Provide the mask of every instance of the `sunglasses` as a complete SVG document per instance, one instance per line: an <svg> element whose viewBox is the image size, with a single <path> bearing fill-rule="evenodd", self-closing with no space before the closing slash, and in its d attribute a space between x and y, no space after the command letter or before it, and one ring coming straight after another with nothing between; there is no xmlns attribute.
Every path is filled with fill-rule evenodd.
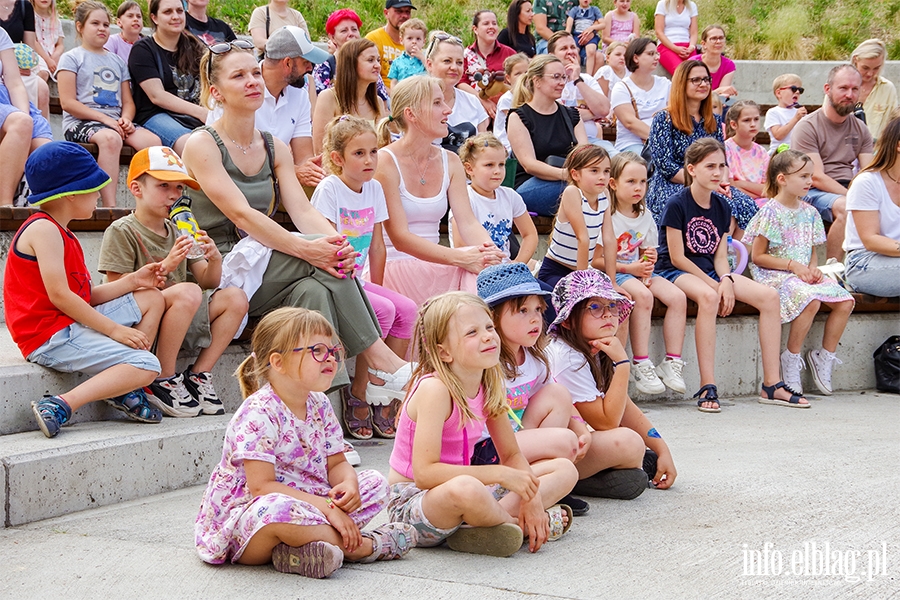
<svg viewBox="0 0 900 600"><path fill-rule="evenodd" d="M443 42L450 42L458 45L463 46L462 40L460 38L444 33L440 33L432 36L428 47L426 51L426 57L430 57L432 51L437 44Z"/></svg>
<svg viewBox="0 0 900 600"><path fill-rule="evenodd" d="M618 317L620 311L618 302L612 302L608 304L589 303L586 308L593 318L602 318L607 311L612 317Z"/></svg>
<svg viewBox="0 0 900 600"><path fill-rule="evenodd" d="M803 87L794 85L789 85L791 86L784 86L779 88L778 91L780 91L785 89L789 89L793 92L791 93L796 93L803 94L805 90L804 89Z"/></svg>
<svg viewBox="0 0 900 600"><path fill-rule="evenodd" d="M323 343L319 343L314 345L306 347L293 348L291 352L298 352L309 351L315 361L319 363L325 363L332 355L337 363L342 362L344 357L344 349L340 344L333 347L329 347Z"/></svg>
<svg viewBox="0 0 900 600"><path fill-rule="evenodd" d="M694 86L698 86L702 84L707 84L707 85L711 84L711 76L704 76L702 77L696 77L688 78L687 81Z"/></svg>
<svg viewBox="0 0 900 600"><path fill-rule="evenodd" d="M208 49L211 54L210 58L207 63L207 75L208 79L211 79L211 75L212 55L221 55L226 54L234 48L244 51L252 50L254 47L252 43L248 41L239 39L229 42L221 42L210 45Z"/></svg>

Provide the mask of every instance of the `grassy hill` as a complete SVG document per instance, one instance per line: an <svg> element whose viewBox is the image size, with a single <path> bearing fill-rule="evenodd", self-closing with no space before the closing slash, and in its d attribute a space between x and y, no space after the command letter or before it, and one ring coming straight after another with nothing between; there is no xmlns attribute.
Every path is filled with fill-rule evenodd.
<svg viewBox="0 0 900 600"><path fill-rule="evenodd" d="M900 0L695 0L698 6L700 29L714 23L725 25L728 36L728 55L737 59L823 60L845 60L858 43L870 37L879 37L888 43L889 59L900 59ZM442 29L471 42L471 16L480 8L493 8L503 25L508 2L501 0L416 0L417 14L433 29ZM338 8L353 7L362 17L364 33L383 24L383 0L291 0L291 5L300 11L308 21L314 39L325 39L324 23L328 15ZM246 33L246 24L253 8L266 0L212 0L209 9L211 14L230 22L237 31ZM656 0L634 0L631 8L640 16L645 33L652 34ZM613 7L611 0L594 3L605 12ZM104 0L114 14L117 0ZM146 0L137 0L145 7Z"/></svg>

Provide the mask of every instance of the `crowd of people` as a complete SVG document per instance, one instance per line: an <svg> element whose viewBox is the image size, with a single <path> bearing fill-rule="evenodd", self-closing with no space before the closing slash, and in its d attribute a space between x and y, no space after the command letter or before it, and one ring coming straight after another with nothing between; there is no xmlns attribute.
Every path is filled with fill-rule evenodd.
<svg viewBox="0 0 900 600"><path fill-rule="evenodd" d="M471 46L446 31L430 31L409 0L386 0L385 23L361 38L362 20L352 9L337 9L326 22L330 53L311 42L305 17L281 0L253 10L247 42L206 12L206 0L150 0L151 35L143 37L140 5L126 0L116 13L121 32L110 36L111 17L103 3L85 0L74 11L79 46L64 53L54 0L0 2L0 202L10 204L21 195L35 211L13 237L4 280L4 308L10 333L27 361L89 377L76 387L31 403L43 435L55 437L80 406L103 400L138 422L224 413L211 372L227 346L253 318L252 351L236 373L245 399L232 420L195 524L197 550L210 563L272 564L280 571L325 578L344 563L399 559L412 548L447 544L456 551L503 556L559 539L591 505L576 496L632 499L648 488L669 489L678 476L670 449L627 392L685 394L683 350L688 298L696 303L697 409L708 414L722 411L716 377L716 323L742 301L758 309L762 373L759 403L808 410L800 373L808 364L818 391L830 395L839 342L855 304L849 290L900 297L900 114L895 86L880 75L887 52L881 40L867 40L827 76L822 107L806 115L801 78L783 73L772 84L777 105L766 113L739 95L722 25L709 25L698 35L698 10L692 1L660 0L655 13L655 40L644 36L628 0L617 0L606 16L587 0L511 1L504 29L495 13L480 9L473 17ZM119 155L124 143L136 150L125 182L137 208L105 230L99 261L103 282L94 286L70 221L89 218L97 204L115 206ZM350 467L341 424L351 438L395 438L388 477ZM42 72L57 79L66 141L52 141L41 89ZM663 356L651 359L651 312L656 299L666 306ZM168 216L187 196L198 229L185 237ZM531 214L555 217L545 257L535 264L538 236ZM844 285L821 272L815 246L824 244L828 258L847 263ZM821 344L801 353L821 304L830 307ZM742 243L750 258L749 277L730 263L729 249ZM175 366L179 351L197 356L182 373ZM762 120L772 142L768 150L755 142ZM371 530L362 529L384 508L389 522ZM324 394L339 389L342 407L338 416ZM272 221L277 210L287 214L296 234ZM451 244L441 244L440 225L448 215ZM781 353L781 324L790 324L787 346ZM37 57L30 68L20 57L29 47ZM615 120L616 143L602 138ZM97 145L96 160L79 143ZM342 364L355 356L352 375Z"/></svg>

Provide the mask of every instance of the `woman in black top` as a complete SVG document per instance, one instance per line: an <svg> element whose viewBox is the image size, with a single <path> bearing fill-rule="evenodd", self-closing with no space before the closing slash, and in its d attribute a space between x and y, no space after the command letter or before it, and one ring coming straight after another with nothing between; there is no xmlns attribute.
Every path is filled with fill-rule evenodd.
<svg viewBox="0 0 900 600"><path fill-rule="evenodd" d="M531 58L536 55L535 40L530 28L533 18L533 3L529 0L512 0L507 13L507 28L500 32L497 39L499 43L509 46Z"/></svg>
<svg viewBox="0 0 900 600"><path fill-rule="evenodd" d="M545 216L554 216L559 205L559 198L567 183L567 176L562 166L562 162L574 146L588 141L577 108L564 107L557 102L565 86L567 78L565 65L554 55L542 55L532 59L527 71L518 81L513 91L512 107L508 116L507 127L508 137L513 154L518 161L515 186L529 210Z"/></svg>
<svg viewBox="0 0 900 600"><path fill-rule="evenodd" d="M205 46L191 34L185 32L185 13L181 0L150 0L149 12L154 25L154 34L141 39L134 44L129 59L136 109L134 121L159 136L163 144L171 147L180 155L190 131L206 122L208 111L199 104L200 89L199 64Z"/></svg>

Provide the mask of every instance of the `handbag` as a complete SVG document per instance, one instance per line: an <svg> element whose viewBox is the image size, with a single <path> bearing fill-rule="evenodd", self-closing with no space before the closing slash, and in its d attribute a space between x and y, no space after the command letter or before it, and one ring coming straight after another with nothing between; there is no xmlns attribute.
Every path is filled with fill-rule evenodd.
<svg viewBox="0 0 900 600"><path fill-rule="evenodd" d="M873 353L876 382L876 390L887 392L900 394L900 335L895 335L886 339Z"/></svg>

